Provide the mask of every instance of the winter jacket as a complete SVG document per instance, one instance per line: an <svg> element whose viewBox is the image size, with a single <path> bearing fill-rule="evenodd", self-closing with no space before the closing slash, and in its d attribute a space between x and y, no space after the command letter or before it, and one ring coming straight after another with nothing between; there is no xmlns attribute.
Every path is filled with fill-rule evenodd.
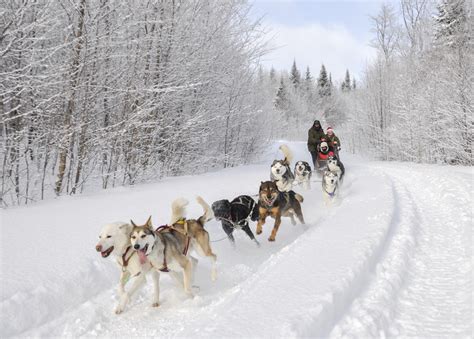
<svg viewBox="0 0 474 339"><path fill-rule="evenodd" d="M308 140L307 144L309 152L315 152L317 151L317 147L321 141L321 139L326 137L322 128L320 127L317 129L314 125L309 129L308 134Z"/></svg>
<svg viewBox="0 0 474 339"><path fill-rule="evenodd" d="M327 134L326 133L325 137L328 142L330 147L339 147L341 146L339 138L333 133L332 136L330 136ZM335 140L337 144L334 144L334 142Z"/></svg>

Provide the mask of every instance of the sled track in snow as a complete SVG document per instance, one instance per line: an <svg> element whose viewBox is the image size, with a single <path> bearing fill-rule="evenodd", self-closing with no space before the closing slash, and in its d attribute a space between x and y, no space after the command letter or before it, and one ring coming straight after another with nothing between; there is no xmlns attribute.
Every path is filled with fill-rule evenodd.
<svg viewBox="0 0 474 339"><path fill-rule="evenodd" d="M472 330L468 324L472 324L472 308L467 307L472 285L471 269L469 262L469 240L463 242L462 239L472 239L468 231L450 221L459 218L463 221L468 221L469 213L464 207L469 206L470 199L466 190L459 190L459 182L436 176L427 179L425 173L418 173L410 180L406 180L406 172L384 171L392 184L394 199L394 209L388 233L373 272L373 277L336 324L330 333L322 333L334 337L360 337L415 336L419 335L438 336L468 335ZM461 201L448 203L456 192L461 195ZM436 195L441 195L442 203L434 207L425 202L440 201ZM430 181L441 183L438 187L430 185ZM448 243L456 242L455 251ZM457 261L461 267L456 268L452 263ZM446 319L450 319L449 325L443 325ZM446 191L446 186L453 189ZM459 202L461 206L454 207Z"/></svg>
<svg viewBox="0 0 474 339"><path fill-rule="evenodd" d="M324 337L340 335L339 324L349 317L352 309L356 307L360 308L361 300L365 294L371 293L381 296L379 301L381 304L395 298L400 288L409 258L414 246L417 232L411 221L417 214L416 207L410 207L406 213L406 202L400 202L400 190L405 194L409 194L406 188L396 184L389 176L383 176L390 187L392 206L389 223L377 244L367 251L364 262L352 271L348 278L333 292L326 296L327 302L323 304L323 309L304 330L299 331L298 335ZM382 327L383 323L389 323L391 315L379 311L376 318L372 319L376 328ZM364 320L370 311L368 307L364 312ZM374 175L381 175L374 171ZM384 293L385 289L391 293Z"/></svg>
<svg viewBox="0 0 474 339"><path fill-rule="evenodd" d="M416 223L419 213L414 200L406 186L387 175L386 177L391 187L393 199L393 208L388 228L384 238L374 252L367 269L362 276L370 277L363 285L359 292L344 309L339 318L335 320L334 325L330 332L323 333L323 336L331 335L336 337L343 336L366 336L378 337L383 336L385 331L389 326L394 315L393 310L387 307L395 301L404 283L404 279L410 264L410 258L416 246L418 233ZM357 330L363 333L356 334Z"/></svg>

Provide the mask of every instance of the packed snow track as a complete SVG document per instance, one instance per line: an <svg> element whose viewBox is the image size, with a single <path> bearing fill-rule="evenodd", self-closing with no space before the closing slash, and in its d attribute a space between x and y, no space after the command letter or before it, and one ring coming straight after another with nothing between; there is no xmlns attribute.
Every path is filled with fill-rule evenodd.
<svg viewBox="0 0 474 339"><path fill-rule="evenodd" d="M181 196L189 199L188 217L200 216L201 211L193 197L200 195L209 202L242 194L256 195L260 181L268 179L271 160L281 157L276 143L261 163L201 175L172 178L156 183L54 200L2 211L1 246L0 337L30 336L100 336L233 337L384 337L388 336L459 337L472 336L472 170L468 168L385 162L370 162L342 154L347 173L338 203L329 208L324 206L319 182L314 182L311 191L296 190L304 196L303 211L307 224L292 226L289 219L284 219L274 244L267 241L273 222L268 220L259 239L262 245L259 249L242 231L236 231L236 249L232 248L218 222L210 221L206 226L213 241L212 246L218 257L218 278L215 283L209 279L210 264L200 257L195 279L196 296L190 299L164 274L161 278L161 307L151 308L151 280L132 300L122 315L113 314L119 270L112 259L103 259L94 250L99 230L108 222L133 220L143 223L151 213L156 226L169 220L171 200ZM304 143L288 143L295 154L295 160L310 160Z"/></svg>

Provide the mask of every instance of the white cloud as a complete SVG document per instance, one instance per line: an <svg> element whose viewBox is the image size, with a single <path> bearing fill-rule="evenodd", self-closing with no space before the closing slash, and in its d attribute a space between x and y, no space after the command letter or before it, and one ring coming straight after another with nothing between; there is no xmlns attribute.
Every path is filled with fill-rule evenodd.
<svg viewBox="0 0 474 339"><path fill-rule="evenodd" d="M363 41L359 40L344 27L336 25L330 26L324 26L314 23L301 26L291 26L267 23L267 27L270 31L269 34L273 37L271 41L271 46L276 49L265 55L262 61L263 65L269 68L272 66L279 70L285 69L289 70L294 59L302 73L303 73L308 65L312 73L315 78L319 73L321 64L324 64L327 70L332 73L333 82L341 81L344 76L347 68L351 74L355 74L356 78L360 78L367 62L375 56L375 50L368 45L368 41Z"/></svg>

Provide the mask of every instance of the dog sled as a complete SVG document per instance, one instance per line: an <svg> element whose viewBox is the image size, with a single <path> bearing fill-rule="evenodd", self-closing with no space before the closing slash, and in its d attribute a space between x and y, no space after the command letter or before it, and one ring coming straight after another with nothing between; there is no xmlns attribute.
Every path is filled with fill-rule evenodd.
<svg viewBox="0 0 474 339"><path fill-rule="evenodd" d="M319 157L316 161L314 170L316 174L322 176L327 169L327 159L319 159Z"/></svg>

